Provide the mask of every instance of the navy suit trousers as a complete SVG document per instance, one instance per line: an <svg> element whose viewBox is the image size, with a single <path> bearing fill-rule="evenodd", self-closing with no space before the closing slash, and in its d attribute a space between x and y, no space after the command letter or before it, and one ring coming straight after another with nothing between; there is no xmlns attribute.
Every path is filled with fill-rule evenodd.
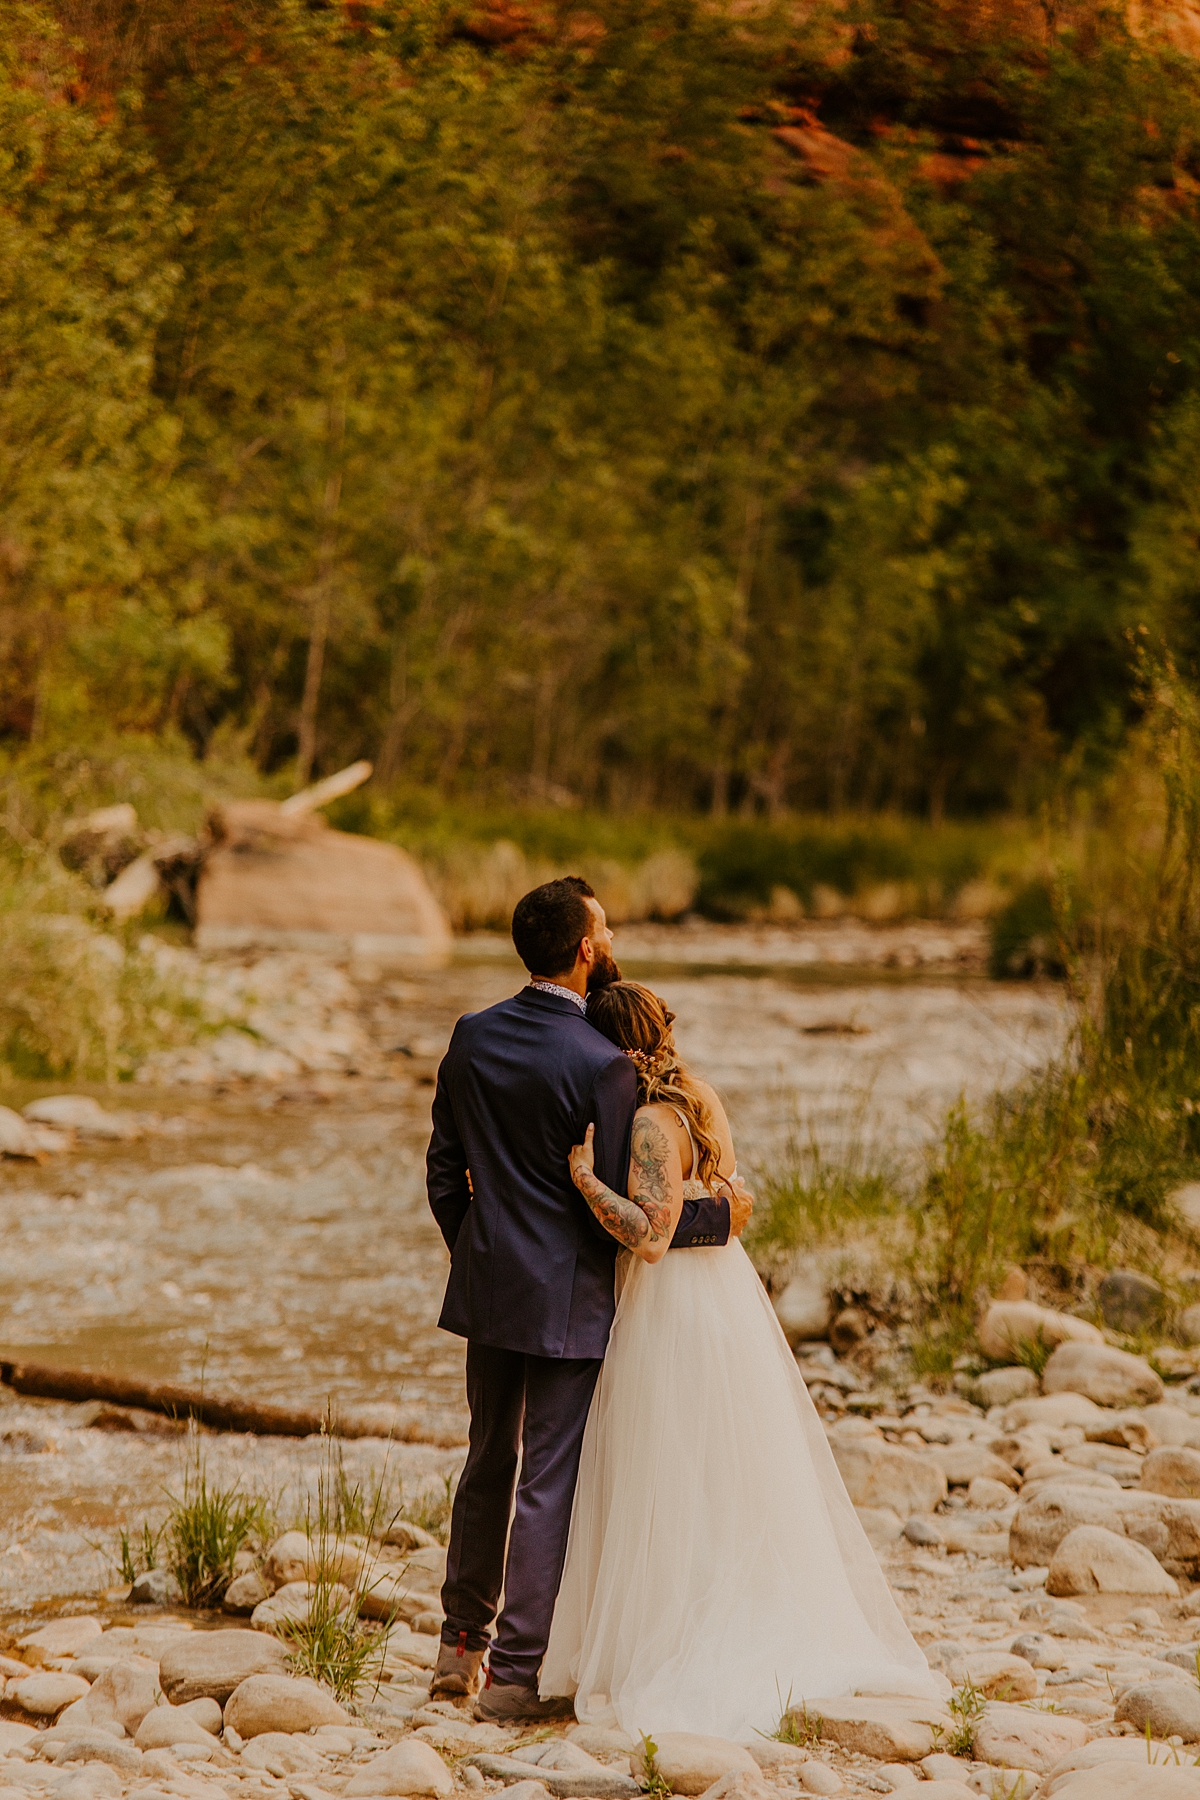
<svg viewBox="0 0 1200 1800"><path fill-rule="evenodd" d="M494 1682L536 1687L561 1578L585 1424L603 1359L554 1359L468 1342L466 1363L467 1393L471 1417L469 1451L454 1501L446 1581L442 1590L443 1642L478 1650L486 1647L502 1589L506 1596L488 1663Z"/></svg>

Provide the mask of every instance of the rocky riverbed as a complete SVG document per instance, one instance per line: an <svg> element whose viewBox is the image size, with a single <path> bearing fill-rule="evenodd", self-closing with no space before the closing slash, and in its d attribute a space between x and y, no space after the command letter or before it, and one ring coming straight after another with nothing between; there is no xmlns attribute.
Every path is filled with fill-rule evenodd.
<svg viewBox="0 0 1200 1800"><path fill-rule="evenodd" d="M432 1074L456 1016L513 990L520 977L504 944L480 941L448 968L394 972L357 958L333 967L297 950L253 958L170 953L205 992L215 1030L193 1048L162 1058L134 1094L90 1096L129 1127L109 1134L48 1122L69 1141L2 1165L0 1303L5 1354L195 1380L269 1399L399 1404L428 1442L346 1442L341 1463L348 1482L385 1482L411 1513L442 1494L462 1462L461 1349L434 1329L446 1255L423 1207L421 1170ZM1035 1394L1023 1369L1010 1393L935 1394L909 1382L876 1341L860 1348L842 1312L829 1340L797 1342L798 1361L902 1610L955 1699L944 1707L799 1695L778 1739L740 1746L661 1739L656 1788L726 1800L915 1790L930 1798L1200 1793L1185 1747L1200 1740L1200 1685L1178 1656L1195 1642L1190 1497L1153 1487L1165 1451L1200 1458L1200 1403L1183 1368L1167 1392ZM197 1446L137 1410L35 1401L0 1391L0 1676L0 1800L273 1794L297 1800L518 1791L514 1800L620 1800L649 1779L638 1746L579 1729L521 1735L473 1725L459 1708L426 1704L427 1669L435 1650L440 1549L376 1546L371 1553L420 1600L389 1633L380 1681L339 1717L282 1669L268 1614L214 1615L132 1603L117 1576L119 1531L161 1521ZM978 981L978 931L898 928L856 943L867 927L836 924L815 933L645 929L618 942L628 971L655 982L678 1012L683 1049L727 1096L744 1165L762 1166L797 1129L833 1146L864 1125L900 1154L921 1145L961 1088L979 1098L1059 1047L1067 1016L1055 991ZM203 1436L209 1479L270 1497L276 1519L304 1523L328 1450L319 1441ZM271 1604L297 1605L306 1567L261 1555L252 1571ZM251 1634L267 1664L248 1673L233 1633ZM3 1096L15 1113L52 1095L28 1084Z"/></svg>
<svg viewBox="0 0 1200 1800"><path fill-rule="evenodd" d="M907 1793L951 1800L967 1795L1080 1800L1200 1795L1200 1584L1200 1378L1164 1382L1149 1362L1096 1340L1062 1345L1039 1381L1023 1366L991 1371L951 1396L866 1382L825 1344L801 1344L797 1354L852 1497L916 1639L947 1682L946 1704L794 1694L778 1739L739 1746L668 1736L659 1745L657 1773L676 1794L718 1791L712 1800L769 1800L770 1795ZM639 1746L584 1726L523 1734L473 1725L464 1709L425 1700L436 1643L444 1552L431 1537L399 1523L389 1543L339 1540L339 1578L400 1614L382 1642L379 1680L336 1717L327 1694L289 1676L276 1636L281 1616L303 1616L320 1553L295 1530L243 1566L227 1600L235 1615L190 1615L169 1604L135 1606L98 1566L88 1600L28 1607L9 1619L0 1706L0 1793L91 1800L263 1792L304 1800L375 1795L446 1796L519 1787L515 1800L619 1800L647 1777ZM96 1451L133 1440L179 1474L180 1444L83 1422L83 1409L58 1408L57 1464L64 1489L119 1472ZM344 1447L352 1474L395 1456L411 1492L454 1474L461 1452L363 1442ZM238 1438L207 1438L204 1449L215 1478L262 1479L281 1448ZM2 1414L15 1460L54 1410L12 1400ZM289 1445L295 1501L315 1484L321 1444ZM154 1577L139 1590L163 1599Z"/></svg>

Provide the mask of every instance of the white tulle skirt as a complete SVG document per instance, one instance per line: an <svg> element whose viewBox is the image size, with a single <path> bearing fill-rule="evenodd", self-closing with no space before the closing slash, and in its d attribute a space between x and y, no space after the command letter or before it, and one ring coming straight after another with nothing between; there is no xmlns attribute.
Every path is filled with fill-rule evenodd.
<svg viewBox="0 0 1200 1800"><path fill-rule="evenodd" d="M588 1420L565 1567L540 1683L542 1695L574 1695L579 1719L633 1732L689 1731L744 1741L775 1730L785 1704L865 1692L936 1698L946 1691L907 1630L846 1492L811 1400L756 1272L739 1244L670 1253L654 1267L623 1253L618 1272L619 1302L610 1344Z"/></svg>

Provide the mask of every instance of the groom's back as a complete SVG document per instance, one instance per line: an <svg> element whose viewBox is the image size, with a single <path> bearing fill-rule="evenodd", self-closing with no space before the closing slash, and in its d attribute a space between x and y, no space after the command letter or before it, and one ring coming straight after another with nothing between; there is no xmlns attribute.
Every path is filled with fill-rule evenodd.
<svg viewBox="0 0 1200 1800"><path fill-rule="evenodd" d="M596 1165L602 1179L624 1190L637 1081L631 1063L587 1023L580 1009L565 997L528 988L510 1000L460 1020L439 1073L428 1165L430 1203L452 1253L452 1268L440 1324L474 1341L553 1358L603 1356L613 1313L613 1261L617 1245L598 1229L570 1181L567 1157L591 1121L596 1124Z"/></svg>

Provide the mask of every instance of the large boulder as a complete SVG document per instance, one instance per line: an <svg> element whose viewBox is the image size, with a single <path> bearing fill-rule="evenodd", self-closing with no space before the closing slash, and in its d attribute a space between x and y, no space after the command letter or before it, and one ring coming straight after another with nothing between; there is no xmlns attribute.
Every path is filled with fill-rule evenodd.
<svg viewBox="0 0 1200 1800"><path fill-rule="evenodd" d="M175 1705L206 1696L224 1705L238 1686L250 1676L262 1674L282 1674L288 1665L286 1647L266 1633L234 1629L183 1634L163 1649L159 1667L161 1689L169 1702Z"/></svg>
<svg viewBox="0 0 1200 1800"><path fill-rule="evenodd" d="M451 946L450 928L416 861L399 847L363 836L333 831L316 812L296 812L267 799L227 802L213 818L214 833L224 840L203 866L197 893L198 941L214 945L299 931L390 940L409 955L444 954Z"/></svg>
<svg viewBox="0 0 1200 1800"><path fill-rule="evenodd" d="M696 1797L727 1775L743 1774L758 1777L758 1767L748 1749L722 1738L679 1732L655 1733L657 1769L674 1793ZM644 1772L642 1767L635 1767L635 1776Z"/></svg>
<svg viewBox="0 0 1200 1800"><path fill-rule="evenodd" d="M1011 1358L1025 1346L1048 1346L1053 1348L1070 1341L1103 1343L1103 1333L1087 1322L1024 1300L992 1302L978 1328L978 1339L984 1354L996 1360Z"/></svg>
<svg viewBox="0 0 1200 1800"><path fill-rule="evenodd" d="M1090 1736L1088 1725L1067 1715L1044 1713L1013 1704L989 1702L973 1734L972 1753L976 1760L1009 1769L1028 1770L1044 1775L1066 1755L1084 1745Z"/></svg>
<svg viewBox="0 0 1200 1800"><path fill-rule="evenodd" d="M350 1723L350 1717L325 1689L311 1679L274 1674L250 1675L236 1688L225 1706L225 1723L246 1740L266 1732L304 1732L325 1725Z"/></svg>
<svg viewBox="0 0 1200 1800"><path fill-rule="evenodd" d="M1142 1463L1140 1474L1140 1485L1143 1490L1175 1498L1200 1499L1200 1451L1172 1444L1150 1451Z"/></svg>
<svg viewBox="0 0 1200 1800"><path fill-rule="evenodd" d="M1043 1387L1047 1396L1067 1391L1080 1394L1102 1407L1118 1408L1152 1404L1161 1401L1164 1392L1161 1379L1145 1360L1101 1343L1063 1343L1048 1360L1043 1375Z"/></svg>
<svg viewBox="0 0 1200 1800"><path fill-rule="evenodd" d="M1181 1678L1177 1680L1153 1680L1135 1685L1124 1692L1119 1698L1114 1715L1117 1722L1129 1722L1142 1735L1148 1730L1156 1738L1164 1739L1178 1735L1188 1744L1200 1741L1200 1691L1195 1682Z"/></svg>
<svg viewBox="0 0 1200 1800"><path fill-rule="evenodd" d="M431 1745L409 1738L389 1748L352 1774L343 1791L346 1800L371 1800L387 1796L412 1797L416 1800L442 1800L453 1792L454 1781L445 1763Z"/></svg>
<svg viewBox="0 0 1200 1800"><path fill-rule="evenodd" d="M852 1502L856 1507L889 1508L903 1519L913 1514L931 1512L946 1496L948 1489L944 1471L924 1455L878 1438L831 1438L831 1448Z"/></svg>
<svg viewBox="0 0 1200 1800"><path fill-rule="evenodd" d="M1093 1593L1110 1593L1178 1596L1178 1585L1145 1547L1118 1533L1094 1526L1079 1526L1069 1533L1059 1546L1050 1565L1046 1583L1048 1595L1059 1596Z"/></svg>

